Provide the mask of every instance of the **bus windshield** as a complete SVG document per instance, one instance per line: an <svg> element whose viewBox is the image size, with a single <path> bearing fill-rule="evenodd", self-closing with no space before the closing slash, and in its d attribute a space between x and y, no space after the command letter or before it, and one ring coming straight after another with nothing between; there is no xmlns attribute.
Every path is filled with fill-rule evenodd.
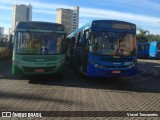
<svg viewBox="0 0 160 120"><path fill-rule="evenodd" d="M23 54L28 55L32 54L36 55L40 54L45 55L56 54L60 54L65 52L65 34L52 32L32 32L28 31L26 32L16 32L15 39L15 52L18 54Z"/></svg>
<svg viewBox="0 0 160 120"><path fill-rule="evenodd" d="M122 33L118 32L97 31L92 31L90 37L89 51L94 54L103 55L117 55L122 56L120 55L129 56L135 56L136 54L135 46L136 42L135 34L131 34L126 32Z"/></svg>

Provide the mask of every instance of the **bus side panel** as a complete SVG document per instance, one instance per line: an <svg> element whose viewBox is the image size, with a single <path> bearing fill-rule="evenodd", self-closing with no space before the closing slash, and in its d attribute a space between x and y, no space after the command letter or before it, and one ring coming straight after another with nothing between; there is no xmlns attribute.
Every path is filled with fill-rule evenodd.
<svg viewBox="0 0 160 120"><path fill-rule="evenodd" d="M139 43L137 43L137 57L140 58L142 53L141 46L141 44Z"/></svg>
<svg viewBox="0 0 160 120"><path fill-rule="evenodd" d="M137 57L140 58L148 57L149 55L149 43L137 43Z"/></svg>
<svg viewBox="0 0 160 120"><path fill-rule="evenodd" d="M145 53L144 57L148 57L149 55L149 43L147 43L146 45L145 43L144 50L145 48Z"/></svg>
<svg viewBox="0 0 160 120"><path fill-rule="evenodd" d="M23 70L22 70L19 68L14 64L12 64L12 74L15 75L20 75L24 74Z"/></svg>
<svg viewBox="0 0 160 120"><path fill-rule="evenodd" d="M65 68L65 63L61 63L63 64L58 65L54 71L55 74L62 73L64 72Z"/></svg>
<svg viewBox="0 0 160 120"><path fill-rule="evenodd" d="M156 53L157 55L156 50L156 42L152 42L150 43L149 52L149 56L152 57L156 57Z"/></svg>
<svg viewBox="0 0 160 120"><path fill-rule="evenodd" d="M142 44L138 44L138 57L141 58L142 56Z"/></svg>
<svg viewBox="0 0 160 120"><path fill-rule="evenodd" d="M157 51L157 53L156 58L160 59L160 42L157 42L157 47L156 45Z"/></svg>

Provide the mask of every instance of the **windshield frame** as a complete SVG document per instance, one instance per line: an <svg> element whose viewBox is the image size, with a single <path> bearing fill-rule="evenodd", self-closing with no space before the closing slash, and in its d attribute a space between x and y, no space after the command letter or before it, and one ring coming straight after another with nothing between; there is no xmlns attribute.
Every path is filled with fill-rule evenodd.
<svg viewBox="0 0 160 120"><path fill-rule="evenodd" d="M15 31L15 36L14 49L15 53L21 55L56 55L63 54L65 53L65 49L66 45L65 47L66 37L66 32L64 31L59 31L43 30L29 30L23 29L19 29ZM42 45L42 41L43 42L49 41L49 38L50 40L51 38L50 42L51 41L54 41L52 37L54 36L55 38L55 36L54 34L62 36L58 38L61 38L63 35L63 40L62 40L64 45L64 49L62 51L56 52L55 50L55 53L49 53L45 54L37 53L28 53L18 52L17 53L18 49L17 47L19 43L18 42L20 41L18 37L18 34L21 34L22 35L26 33L27 34L33 34L31 35L36 34L40 34L41 38L39 41L40 41ZM44 40L43 38L45 34L47 36L48 40ZM56 43L57 45L58 36L56 39ZM23 38L21 38L21 41L23 41ZM43 49L42 47L41 49Z"/></svg>
<svg viewBox="0 0 160 120"><path fill-rule="evenodd" d="M97 30L93 30L90 32L88 44L89 53L96 55L103 56L127 56L125 57L132 56L136 56L136 33L135 35L134 31L122 30L124 31L112 30L107 30L103 29L99 30L95 29ZM131 42L127 44L130 46L128 47L129 51L124 51L129 53L125 55L126 54L101 54L96 52L92 52L94 51L90 49L93 49L92 42L92 34L96 33L94 32L98 32L102 34L102 33L106 33L106 35L109 35L110 33L117 34L121 34L121 37L122 39L116 40L119 45L120 50L122 49L122 53L123 51L122 47L120 45L120 41L123 40L124 40L125 37L130 35L130 39L128 37L128 43L129 41ZM131 48L130 44L132 44L133 48L132 46L132 51ZM111 45L110 43L109 45ZM107 52L107 49L106 50Z"/></svg>

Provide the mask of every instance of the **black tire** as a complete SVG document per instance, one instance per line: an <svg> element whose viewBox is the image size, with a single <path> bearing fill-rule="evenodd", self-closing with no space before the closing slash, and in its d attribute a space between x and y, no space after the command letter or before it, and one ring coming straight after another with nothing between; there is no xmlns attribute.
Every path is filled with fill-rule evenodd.
<svg viewBox="0 0 160 120"><path fill-rule="evenodd" d="M83 73L83 69L82 65L80 65L78 71L78 73L81 79L88 79L88 77Z"/></svg>

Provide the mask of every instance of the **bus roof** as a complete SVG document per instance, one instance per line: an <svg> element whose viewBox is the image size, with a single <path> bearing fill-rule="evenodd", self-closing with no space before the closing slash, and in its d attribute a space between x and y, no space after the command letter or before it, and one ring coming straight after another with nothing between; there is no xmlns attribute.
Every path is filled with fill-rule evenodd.
<svg viewBox="0 0 160 120"><path fill-rule="evenodd" d="M152 43L160 43L160 41L151 41L153 42L149 42Z"/></svg>
<svg viewBox="0 0 160 120"><path fill-rule="evenodd" d="M84 25L75 31L73 32L69 35L67 36L70 37L71 37L75 34L81 31L90 27L91 29L98 28L107 29L105 28L112 29L123 29L132 30L136 31L136 25L132 23L124 21L114 20L93 20L89 22Z"/></svg>
<svg viewBox="0 0 160 120"><path fill-rule="evenodd" d="M44 30L59 31L65 31L65 29L64 25L56 23L47 22L35 21L31 21L29 22L17 22L16 25L16 29L14 30L22 29L31 30L29 29L36 30Z"/></svg>
<svg viewBox="0 0 160 120"><path fill-rule="evenodd" d="M142 45L147 44L151 44L147 42L137 42L137 44L141 45L142 43Z"/></svg>

